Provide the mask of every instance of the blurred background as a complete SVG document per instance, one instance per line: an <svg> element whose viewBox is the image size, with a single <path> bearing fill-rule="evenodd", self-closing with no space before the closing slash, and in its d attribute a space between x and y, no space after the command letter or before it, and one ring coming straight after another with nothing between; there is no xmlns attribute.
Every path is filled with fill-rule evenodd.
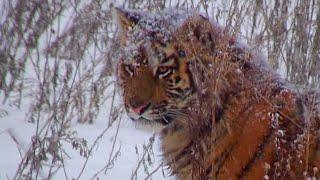
<svg viewBox="0 0 320 180"><path fill-rule="evenodd" d="M112 18L111 6L115 6L152 12L156 12L165 9L184 9L192 13L199 12L217 22L233 35L237 36L251 48L263 54L272 68L299 89L320 88L320 0L182 0L124 0L120 1L110 0L1 0L0 5L0 142L1 146L0 159L0 179L166 179L170 179L167 170L161 165L161 153L158 146L159 141L154 127L141 127L129 121L123 110L114 72L117 63L115 57L118 47L116 35L118 30Z"/></svg>

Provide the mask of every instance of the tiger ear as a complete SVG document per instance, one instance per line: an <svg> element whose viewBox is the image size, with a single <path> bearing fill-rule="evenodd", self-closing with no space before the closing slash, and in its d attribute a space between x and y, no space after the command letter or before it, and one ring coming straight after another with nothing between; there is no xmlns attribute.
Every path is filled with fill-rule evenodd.
<svg viewBox="0 0 320 180"><path fill-rule="evenodd" d="M114 18L116 21L118 25L118 26L122 32L123 33L125 33L131 29L138 23L141 18L141 14L140 14L136 12L127 11L123 9L118 7L114 7L113 10Z"/></svg>

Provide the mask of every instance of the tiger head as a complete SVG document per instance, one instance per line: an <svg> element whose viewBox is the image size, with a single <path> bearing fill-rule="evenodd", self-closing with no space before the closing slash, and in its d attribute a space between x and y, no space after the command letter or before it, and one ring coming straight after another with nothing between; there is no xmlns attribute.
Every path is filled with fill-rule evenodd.
<svg viewBox="0 0 320 180"><path fill-rule="evenodd" d="M189 104L194 97L195 92L189 66L190 60L189 56L185 49L173 35L177 29L185 20L187 16L183 12L154 14L132 11L128 11L118 8L115 9L117 22L121 29L120 36L120 46L119 61L117 69L118 80L120 86L123 91L123 96L125 108L129 117L134 120L140 120L150 122L159 122L163 124L168 124Z"/></svg>

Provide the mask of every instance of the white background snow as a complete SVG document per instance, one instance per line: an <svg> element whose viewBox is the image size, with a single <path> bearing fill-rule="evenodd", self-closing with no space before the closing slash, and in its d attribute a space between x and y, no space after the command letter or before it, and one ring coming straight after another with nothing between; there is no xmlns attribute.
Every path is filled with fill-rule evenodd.
<svg viewBox="0 0 320 180"><path fill-rule="evenodd" d="M27 107L28 101L27 103L19 109L8 105L1 105L1 111L7 111L8 114L4 117L0 118L0 142L1 146L0 161L0 179L11 179L13 178L24 153L30 146L31 137L35 134L36 124L26 122L25 118L28 111ZM135 169L141 157L143 149L142 145L148 143L149 139L157 129L151 127L147 128L140 128L124 115L121 122L118 134L118 140L115 148L117 151L121 146L120 154L115 162L114 166L105 174L103 173L99 175L100 179L130 179L132 173ZM99 141L98 146L93 151L92 155L89 159L88 163L80 179L91 179L95 173L106 165L117 129L118 122L115 122L111 128L107 131ZM90 147L94 141L104 130L107 126L107 118L101 118L97 119L92 125L84 124L76 124L72 126L73 130L77 131L78 136L87 139L89 147ZM77 178L84 164L85 158L81 157L77 151L73 149L71 145L66 144L65 149L70 158L66 162L66 171L70 179ZM159 140L156 136L156 141L154 147L154 157L156 162L152 167L156 168L161 161L161 153L159 147ZM61 168L60 170L52 179L65 179L65 176ZM160 169L153 177L152 179L164 179ZM140 171L138 175L138 179L144 179L145 175L143 171ZM139 151L140 155L136 154L136 145ZM46 178L45 174L42 175Z"/></svg>

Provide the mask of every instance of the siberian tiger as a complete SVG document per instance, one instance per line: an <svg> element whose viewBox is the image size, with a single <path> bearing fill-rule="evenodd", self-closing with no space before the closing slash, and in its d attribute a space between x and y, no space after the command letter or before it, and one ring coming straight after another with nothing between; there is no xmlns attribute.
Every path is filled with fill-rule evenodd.
<svg viewBox="0 0 320 180"><path fill-rule="evenodd" d="M160 133L164 162L178 179L295 179L320 178L320 154L319 137L320 115L320 95L319 91L300 93L271 70L260 56L241 43L234 37L226 33L223 29L202 15L196 14L189 14L183 11L150 13L125 10L116 7L115 12L121 31L119 38L120 49L117 71L119 85L123 91L123 98L126 111L132 120L163 124L163 129Z"/></svg>

